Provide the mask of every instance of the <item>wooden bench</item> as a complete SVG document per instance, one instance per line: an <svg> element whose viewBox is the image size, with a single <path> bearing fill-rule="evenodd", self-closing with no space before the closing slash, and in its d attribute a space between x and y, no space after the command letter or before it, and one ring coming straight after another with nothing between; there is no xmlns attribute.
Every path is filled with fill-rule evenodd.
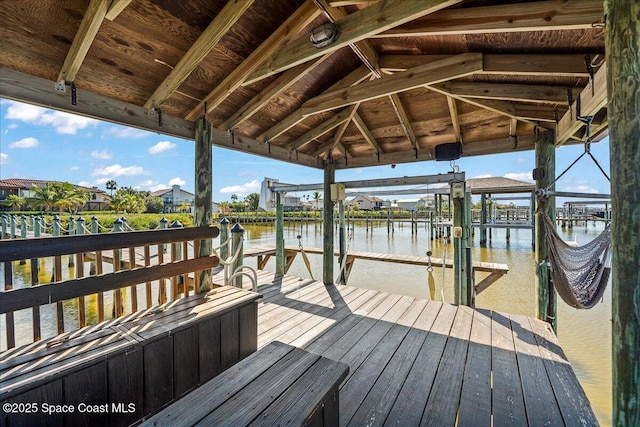
<svg viewBox="0 0 640 427"><path fill-rule="evenodd" d="M338 388L348 373L349 366L280 342L273 342L167 407L157 414L142 422L141 426L246 426L250 425L263 426L289 425L293 426L308 425L337 426L339 422L339 409Z"/></svg>

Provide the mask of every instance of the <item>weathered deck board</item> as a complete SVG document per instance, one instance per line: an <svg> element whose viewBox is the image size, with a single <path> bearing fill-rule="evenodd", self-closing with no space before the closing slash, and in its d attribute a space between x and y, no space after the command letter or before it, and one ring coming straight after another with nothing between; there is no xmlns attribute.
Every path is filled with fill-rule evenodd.
<svg viewBox="0 0 640 427"><path fill-rule="evenodd" d="M398 426L429 425L519 425L598 425L592 409L553 333L540 321L522 316L511 316L486 310L481 310L345 286L327 286L322 283L260 271L258 275L259 291L264 290L264 298L258 305L259 348L269 343L267 337L300 347L313 353L349 364L351 370L340 389L340 425Z"/></svg>

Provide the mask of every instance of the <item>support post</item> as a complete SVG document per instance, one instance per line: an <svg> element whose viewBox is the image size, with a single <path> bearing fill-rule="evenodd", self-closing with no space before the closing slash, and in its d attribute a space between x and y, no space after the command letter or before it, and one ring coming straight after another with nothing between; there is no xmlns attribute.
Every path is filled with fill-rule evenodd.
<svg viewBox="0 0 640 427"><path fill-rule="evenodd" d="M535 224L536 239L536 249L535 253L537 284L537 317L542 320L549 322L557 333L556 313L557 296L550 279L549 263L549 250L546 238L546 234L541 217L542 213L537 213ZM544 176L540 177L536 182L536 189L546 189L551 182L555 179L555 153L554 134L549 131L540 134L540 138L535 144L536 168L541 168L544 172ZM550 218L555 218L555 198L549 198L546 212Z"/></svg>
<svg viewBox="0 0 640 427"><path fill-rule="evenodd" d="M469 305L470 303L468 296L467 251L469 236L467 228L467 210L468 202L464 201L467 195L465 188L464 182L452 183L451 197L449 199L453 206L453 247L454 253L453 257L454 279L454 303L461 305ZM462 185L461 192L454 197L454 185Z"/></svg>
<svg viewBox="0 0 640 427"><path fill-rule="evenodd" d="M471 210L472 198L470 187L466 187L465 189L464 210L463 249L465 252L464 279L466 286L466 291L463 296L463 304L471 307L475 307L475 290L474 275L473 271L471 250L472 244L472 229L473 231Z"/></svg>
<svg viewBox="0 0 640 427"><path fill-rule="evenodd" d="M196 121L195 134L195 187L194 226L199 227L210 226L212 221L212 146L210 138L211 132L211 125L206 119L206 117L201 117ZM212 282L211 269L198 272L199 279L200 292L206 292L210 290L212 286ZM211 239L204 239L199 242L198 252L197 257L210 257L212 250L212 243Z"/></svg>
<svg viewBox="0 0 640 427"><path fill-rule="evenodd" d="M226 260L229 256L229 245L224 243L227 243L229 236L229 226L230 222L225 216L220 222L220 240L221 244L220 251L220 256L222 260Z"/></svg>
<svg viewBox="0 0 640 427"><path fill-rule="evenodd" d="M232 266L231 276L243 265L243 250L244 228L239 224L241 223L237 223L231 228L232 238L232 251L235 257L236 252L237 256ZM242 276L238 275L235 279L234 283L229 284L242 289Z"/></svg>
<svg viewBox="0 0 640 427"><path fill-rule="evenodd" d="M532 248L535 252L536 244L536 230L535 226L536 222L535 217L535 205L536 201L534 192L531 195L530 207L529 218L530 223L531 221L532 231ZM555 218L553 218L554 222L555 225Z"/></svg>
<svg viewBox="0 0 640 427"><path fill-rule="evenodd" d="M486 247L487 241L487 231L485 226L487 219L487 213L486 194L482 192L481 197L481 201L480 224L480 246Z"/></svg>
<svg viewBox="0 0 640 427"><path fill-rule="evenodd" d="M280 192L276 192L276 265L276 274L285 274L286 261L285 256L284 227L284 212Z"/></svg>
<svg viewBox="0 0 640 427"><path fill-rule="evenodd" d="M324 171L324 176L323 189L324 193L323 208L323 282L326 284L333 284L334 241L333 210L333 203L331 199L331 184L333 184L335 179L335 167L332 158L325 162Z"/></svg>
<svg viewBox="0 0 640 427"><path fill-rule="evenodd" d="M345 227L344 208L344 203L343 199L338 201L339 207L339 262L340 276L338 282L340 284L346 285L345 271L342 268L343 263L346 255Z"/></svg>
<svg viewBox="0 0 640 427"><path fill-rule="evenodd" d="M638 306L640 299L640 203L640 95L640 3L636 1L620 0L605 0L605 11L607 34L605 41L605 49L607 56L607 80L611 183L611 215L613 250L612 255L612 306L613 426L636 426L640 424L640 310Z"/></svg>

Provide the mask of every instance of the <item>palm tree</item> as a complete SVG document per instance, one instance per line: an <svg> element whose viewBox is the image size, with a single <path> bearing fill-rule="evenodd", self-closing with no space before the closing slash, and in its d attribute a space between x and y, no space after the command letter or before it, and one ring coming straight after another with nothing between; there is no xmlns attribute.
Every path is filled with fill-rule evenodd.
<svg viewBox="0 0 640 427"><path fill-rule="evenodd" d="M191 208L191 206L188 202L182 201L178 206L178 210L183 213L190 212Z"/></svg>
<svg viewBox="0 0 640 427"><path fill-rule="evenodd" d="M31 196L27 198L27 202L35 209L42 207L48 213L58 200L56 192L54 187L51 184L47 183L41 187L37 185L33 185L30 190Z"/></svg>
<svg viewBox="0 0 640 427"><path fill-rule="evenodd" d="M26 202L25 198L20 196L16 194L10 194L6 199L6 205L12 207L15 211L16 207L19 210L22 206L26 204Z"/></svg>
<svg viewBox="0 0 640 427"><path fill-rule="evenodd" d="M110 194L112 197L113 193L113 189L114 191L117 187L117 185L116 181L112 180L110 180L106 182L106 189L110 190Z"/></svg>
<svg viewBox="0 0 640 427"><path fill-rule="evenodd" d="M230 198L232 203L236 203L238 199L238 195L234 194L232 194L232 196Z"/></svg>
<svg viewBox="0 0 640 427"><path fill-rule="evenodd" d="M318 204L321 194L318 190L317 190L312 193L312 196L314 200L314 209L319 209Z"/></svg>
<svg viewBox="0 0 640 427"><path fill-rule="evenodd" d="M252 193L248 195L247 195L244 200L248 205L249 209L252 211L257 211L259 203L259 199L260 197L258 193Z"/></svg>

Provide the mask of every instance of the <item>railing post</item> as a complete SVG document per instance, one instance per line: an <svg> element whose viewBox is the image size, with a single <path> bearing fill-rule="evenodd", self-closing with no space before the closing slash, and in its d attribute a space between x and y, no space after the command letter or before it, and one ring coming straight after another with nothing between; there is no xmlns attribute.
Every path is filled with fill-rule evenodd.
<svg viewBox="0 0 640 427"><path fill-rule="evenodd" d="M27 224L26 217L23 213L20 218L21 220L20 233L22 238L26 238L27 236Z"/></svg>
<svg viewBox="0 0 640 427"><path fill-rule="evenodd" d="M121 219L119 218L115 220L113 224L113 232L121 232L122 230L122 225L123 223Z"/></svg>
<svg viewBox="0 0 640 427"><path fill-rule="evenodd" d="M85 231L85 221L83 217L79 217L77 220L76 225L76 234L81 235L85 234L84 229Z"/></svg>
<svg viewBox="0 0 640 427"><path fill-rule="evenodd" d="M232 249L233 253L236 258L232 266L231 276L243 265L243 250L244 228L237 222L231 229L232 237ZM235 286L241 288L242 286L242 276L238 276L235 280Z"/></svg>
<svg viewBox="0 0 640 427"><path fill-rule="evenodd" d="M75 218L72 216L70 216L67 228L68 232L68 235L74 235L75 233L75 226L76 228Z"/></svg>
<svg viewBox="0 0 640 427"><path fill-rule="evenodd" d="M121 217L122 222L121 231L128 231L130 230L130 226L128 226L128 221L126 217L124 216Z"/></svg>
<svg viewBox="0 0 640 427"><path fill-rule="evenodd" d="M8 219L7 215L3 214L2 213L1 220L1 232L0 239L5 239L7 231L7 227Z"/></svg>
<svg viewBox="0 0 640 427"><path fill-rule="evenodd" d="M178 261L182 259L182 247L180 243L176 243L174 247L174 248L176 252L176 260L179 260ZM177 220L176 220L171 223L170 228L183 228L183 224L182 224Z"/></svg>
<svg viewBox="0 0 640 427"><path fill-rule="evenodd" d="M228 245L223 243L227 242L229 235L229 225L230 221L225 217L220 222L220 240L221 244L220 251L220 258L226 261L229 255Z"/></svg>
<svg viewBox="0 0 640 427"><path fill-rule="evenodd" d="M60 228L61 230L60 223L60 219L58 215L54 215L53 220L52 230L53 236L60 236Z"/></svg>
<svg viewBox="0 0 640 427"><path fill-rule="evenodd" d="M12 215L10 217L10 237L11 239L15 239L16 237L16 230L15 217L16 216Z"/></svg>
<svg viewBox="0 0 640 427"><path fill-rule="evenodd" d="M98 219L95 215L91 217L90 228L90 230L92 234L96 234L99 232L98 223Z"/></svg>
<svg viewBox="0 0 640 427"><path fill-rule="evenodd" d="M40 218L38 215L34 220L34 228L33 233L34 231L34 237L37 238L41 237L41 227Z"/></svg>
<svg viewBox="0 0 640 427"><path fill-rule="evenodd" d="M284 232L284 210L281 197L282 197L282 192L276 192L276 217L275 221L276 231L276 274L285 274L285 255Z"/></svg>

